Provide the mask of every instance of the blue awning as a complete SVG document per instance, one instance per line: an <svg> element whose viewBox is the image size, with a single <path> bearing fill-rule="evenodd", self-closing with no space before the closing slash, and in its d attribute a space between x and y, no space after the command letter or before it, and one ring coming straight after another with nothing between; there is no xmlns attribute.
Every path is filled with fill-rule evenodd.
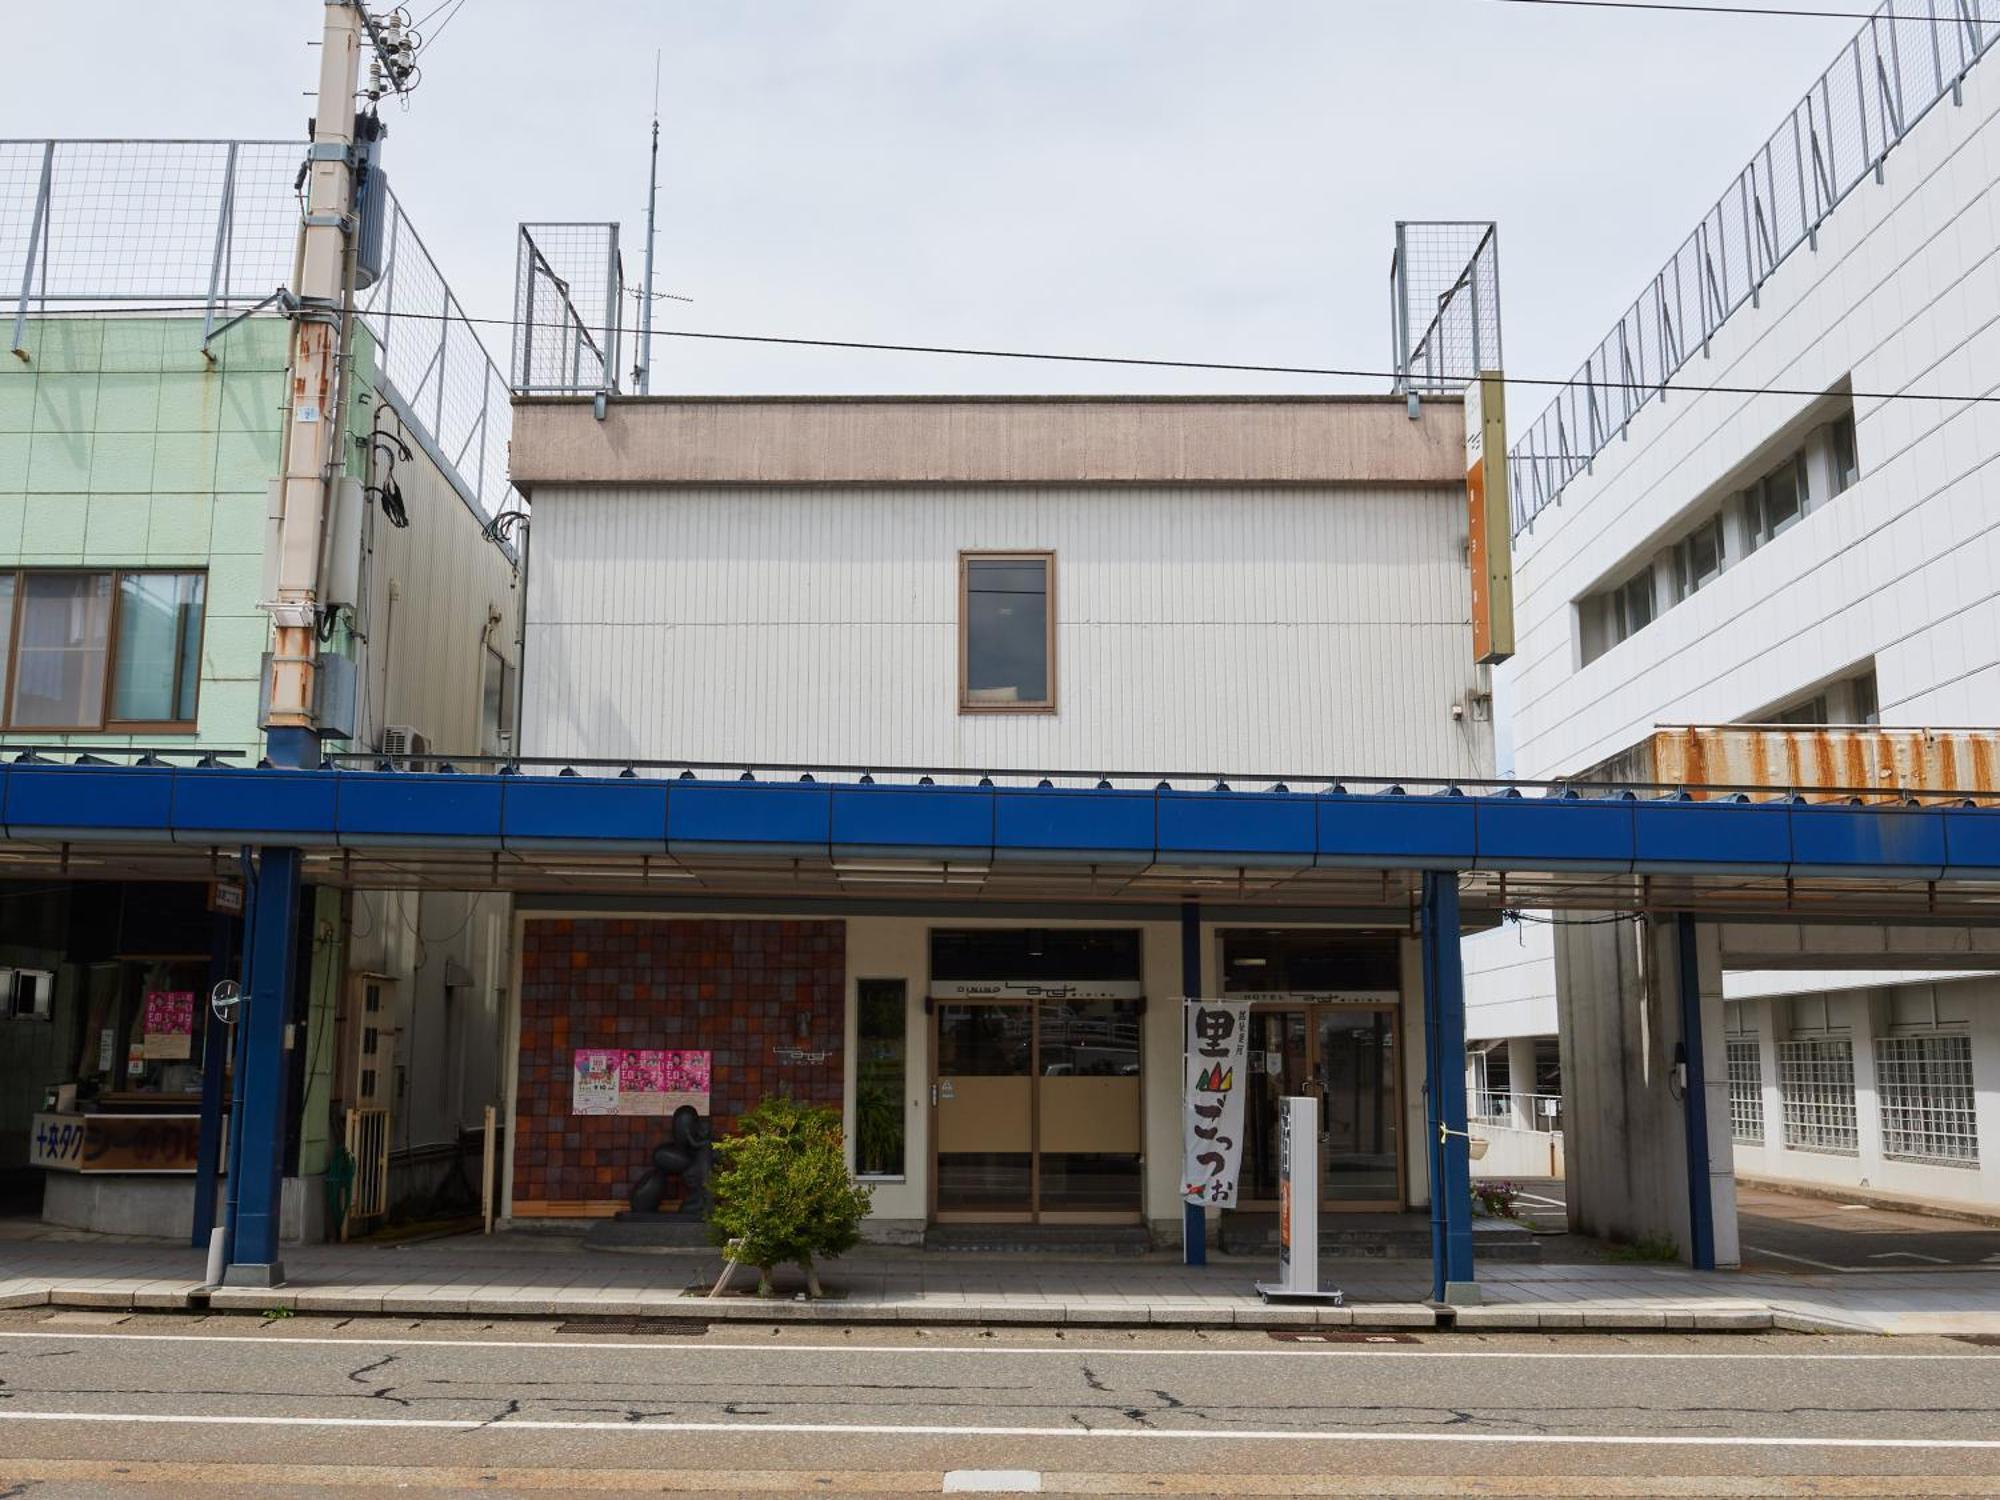
<svg viewBox="0 0 2000 1500"><path fill-rule="evenodd" d="M17 847L156 846L207 852L249 844L453 860L466 870L503 857L515 864L573 858L692 864L707 859L811 862L906 861L973 867L1081 865L1160 872L1229 870L1265 884L1294 872L1451 870L1492 874L1880 882L2000 882L2000 807L1555 795L1260 790L890 783L732 778L424 773L385 771L14 763L0 768L0 840Z"/></svg>

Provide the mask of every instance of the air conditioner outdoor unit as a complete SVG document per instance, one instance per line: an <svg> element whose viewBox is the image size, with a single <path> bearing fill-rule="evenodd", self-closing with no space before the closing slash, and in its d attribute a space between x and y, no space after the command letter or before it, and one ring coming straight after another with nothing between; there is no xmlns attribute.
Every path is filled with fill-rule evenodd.
<svg viewBox="0 0 2000 1500"><path fill-rule="evenodd" d="M382 730L381 753L396 769L421 773L430 769L429 758L430 746L426 735L410 725L388 725Z"/></svg>

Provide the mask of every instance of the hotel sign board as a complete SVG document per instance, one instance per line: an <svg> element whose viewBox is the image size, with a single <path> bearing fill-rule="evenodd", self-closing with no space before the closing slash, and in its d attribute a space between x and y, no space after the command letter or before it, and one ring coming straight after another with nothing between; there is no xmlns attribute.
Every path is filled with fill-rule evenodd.
<svg viewBox="0 0 2000 1500"><path fill-rule="evenodd" d="M1465 449L1468 499L1468 540L1475 661L1485 666L1505 661L1515 653L1514 603L1511 558L1511 507L1507 454L1503 375L1488 370L1467 385L1464 396L1466 427Z"/></svg>

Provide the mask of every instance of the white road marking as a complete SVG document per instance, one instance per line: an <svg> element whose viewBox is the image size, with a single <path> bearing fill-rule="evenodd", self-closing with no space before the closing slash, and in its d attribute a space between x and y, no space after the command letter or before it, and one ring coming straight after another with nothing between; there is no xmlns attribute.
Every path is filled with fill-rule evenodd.
<svg viewBox="0 0 2000 1500"><path fill-rule="evenodd" d="M1794 1254L1779 1251L1746 1243L1743 1248L1758 1254L1807 1265L1820 1269L1833 1272L1847 1272L1861 1268L1846 1267Z"/></svg>
<svg viewBox="0 0 2000 1500"><path fill-rule="evenodd" d="M1869 1259L1908 1259L1938 1265L1948 1265L1953 1264L1948 1259L1915 1252L1900 1251L1870 1253Z"/></svg>
<svg viewBox="0 0 2000 1500"><path fill-rule="evenodd" d="M352 1418L340 1417L78 1412L46 1413L0 1409L0 1421L179 1426L240 1426L510 1432L619 1432L631 1434L748 1434L952 1438L1112 1439L1116 1440L1281 1443L1465 1444L1510 1446L1776 1448L1942 1451L2000 1450L2000 1439L1681 1435L1610 1435L1518 1433L1232 1430L1206 1426L1196 1429L1136 1428L1087 1429L1074 1426L1016 1427L979 1425L839 1423L564 1421L541 1419Z"/></svg>
<svg viewBox="0 0 2000 1500"><path fill-rule="evenodd" d="M952 1470L944 1473L941 1489L943 1493L1040 1493L1043 1489L1042 1475L1036 1470Z"/></svg>
<svg viewBox="0 0 2000 1500"><path fill-rule="evenodd" d="M1014 1357L1314 1359L1322 1361L1340 1357L1384 1359L1669 1361L1742 1362L1803 1360L1842 1362L1911 1361L1994 1361L1968 1346L1963 1352L1862 1353L1850 1352L1669 1353L1628 1351L1447 1349L1396 1345L1331 1345L1309 1349L1045 1346L1022 1347L997 1344L970 1346L752 1343L656 1342L600 1342L460 1339L365 1335L352 1337L300 1336L285 1334L66 1333L0 1329L0 1338L62 1342L109 1341L220 1343L280 1347L288 1345L523 1350L588 1350L600 1352L747 1353L788 1357L799 1354Z"/></svg>

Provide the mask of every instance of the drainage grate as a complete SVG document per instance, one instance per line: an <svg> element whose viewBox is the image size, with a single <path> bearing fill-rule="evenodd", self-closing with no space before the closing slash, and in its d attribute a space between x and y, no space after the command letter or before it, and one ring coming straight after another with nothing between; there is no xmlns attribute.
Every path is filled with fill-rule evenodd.
<svg viewBox="0 0 2000 1500"><path fill-rule="evenodd" d="M1287 1342L1336 1344L1411 1344L1419 1341L1408 1333L1374 1333L1359 1331L1332 1331L1268 1330L1268 1336L1273 1340Z"/></svg>
<svg viewBox="0 0 2000 1500"><path fill-rule="evenodd" d="M567 1334L688 1336L702 1336L709 1332L710 1324L707 1320L694 1318L595 1317L569 1320L558 1325L557 1332Z"/></svg>

